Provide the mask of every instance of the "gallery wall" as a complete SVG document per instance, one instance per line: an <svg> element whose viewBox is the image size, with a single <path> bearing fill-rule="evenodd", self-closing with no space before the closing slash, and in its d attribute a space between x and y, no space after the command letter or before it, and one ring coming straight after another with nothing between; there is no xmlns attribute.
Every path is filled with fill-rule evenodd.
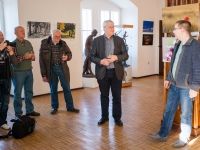
<svg viewBox="0 0 200 150"><path fill-rule="evenodd" d="M121 9L121 24L133 24L134 26L132 33L129 35L133 37L129 40L132 40L131 46L129 52L130 60L132 64L132 76L135 77L140 77L149 75L158 74L159 72L159 55L158 42L159 20L162 20L162 9L165 5L165 0L113 0L109 0L107 1L111 2L117 6ZM154 23L154 30L152 34L153 34L153 45L143 46L142 43L142 38L143 34L147 34L149 33L143 32L143 22L144 20L149 21L153 21Z"/></svg>
<svg viewBox="0 0 200 150"><path fill-rule="evenodd" d="M159 50L158 46L159 30L159 20L163 19L162 18L161 13L162 15L162 7L164 7L165 1L166 0L150 0L152 1L144 0L130 0L131 2L135 4L138 9L138 29L137 27L138 33L138 48L136 51L138 52L132 52L136 55L137 55L138 60L134 63L137 63L137 69L134 70L137 71L132 73L134 73L134 77L138 77L150 75L159 73ZM154 30L152 34L153 34L153 45L143 46L142 43L142 38L143 34L147 34L142 30L144 20L150 21L154 21Z"/></svg>
<svg viewBox="0 0 200 150"><path fill-rule="evenodd" d="M71 89L79 88L82 87L82 63L81 40L81 31L80 4L81 0L73 0L73 2L70 0L57 0L59 1L51 0L11 0L4 0L5 16L5 28L6 38L11 41L15 39L15 35L13 34L14 30L13 30L16 26L20 25L24 27L26 32L26 36L25 38L31 42L35 51L36 59L33 63L34 83L34 95L39 95L49 93L49 85L43 82L40 74L39 63L39 49L42 38L27 38L27 21L50 22L51 24L51 29L57 29L57 22L72 23L76 23L76 35L75 39L62 39L66 41L72 52L72 60L68 62L69 67L70 69L71 81L70 83ZM59 85L59 91L62 89ZM12 90L11 94L13 92L13 88Z"/></svg>
<svg viewBox="0 0 200 150"><path fill-rule="evenodd" d="M76 35L75 39L64 39L72 50L73 58L69 63L71 78L71 89L79 88L82 87L82 61L84 60L82 52L81 43L82 43L81 38L81 7L88 8L91 6L94 11L93 16L94 23L92 28L96 28L100 29L100 22L94 20L98 19L94 14L98 14L100 9L105 9L110 8L122 11L121 12L121 24L134 24L133 35L133 49L130 55L133 68L133 77L138 77L155 74L158 74L158 58L159 54L158 47L158 21L162 19L161 12L162 8L165 4L165 0L125 0L134 3L134 9L126 8L121 3L116 4L114 0L61 0L57 1L53 0L34 0L35 1L29 0L3 0L4 4L5 16L5 33L6 39L11 40L11 41L15 39L14 31L14 27L19 25L24 26L27 33L27 25L27 21L50 22L52 29L56 28L57 22L76 23ZM33 62L34 82L34 94L37 95L49 93L49 88L48 84L43 83L41 78L38 59L39 49L40 43L42 39L28 39L33 45L37 59ZM152 46L142 46L142 35L143 33L142 28L143 20L154 21L154 29L153 33L154 37L154 42ZM124 2L123 0L119 0L118 2ZM59 91L61 88L59 85ZM26 35L27 40L27 34Z"/></svg>

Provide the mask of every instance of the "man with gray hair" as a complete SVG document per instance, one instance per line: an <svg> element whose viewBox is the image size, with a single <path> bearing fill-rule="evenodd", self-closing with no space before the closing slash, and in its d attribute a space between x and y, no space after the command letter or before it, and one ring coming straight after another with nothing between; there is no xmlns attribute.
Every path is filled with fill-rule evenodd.
<svg viewBox="0 0 200 150"><path fill-rule="evenodd" d="M58 96L58 81L60 80L61 85L63 89L66 105L67 111L78 113L79 109L74 108L73 99L71 94L70 85L70 77L69 68L66 61L70 61L72 58L72 53L65 41L61 40L61 31L57 29L56 29L52 31L52 35L50 36L46 39L42 40L39 52L39 56L40 70L43 82L48 82L50 87L51 101L52 111L51 109L50 114L56 114L59 107Z"/></svg>
<svg viewBox="0 0 200 150"><path fill-rule="evenodd" d="M105 123L105 122L109 120L109 115L108 111L109 105L109 92L111 88L111 90L113 98L113 104L112 115L114 119L117 126L123 126L123 122L121 120L122 113L121 106L121 98L122 80L124 75L124 71L123 67L122 62L123 61L128 59L128 55L126 49L125 44L123 39L119 37L114 35L114 22L110 20L106 20L103 24L104 34L94 39L90 53L90 61L96 64L95 72L101 94L100 98L101 100L101 104L102 118L98 121L98 125L101 125Z"/></svg>
<svg viewBox="0 0 200 150"><path fill-rule="evenodd" d="M26 115L33 116L38 116L41 114L39 113L34 111L34 106L32 102L33 92L33 80L32 65L32 61L35 61L35 57L32 45L29 41L24 39L25 37L25 31L23 27L21 26L17 26L15 29L15 34L17 38L13 41L16 42L16 47L12 49L14 49L14 53L16 56L18 60L18 62L17 66L13 66L14 74L14 78L12 78L12 80L14 87L14 99L13 103L15 112L15 117L18 118L23 114L22 107L22 98L21 95L23 86L24 88L24 98L26 106Z"/></svg>

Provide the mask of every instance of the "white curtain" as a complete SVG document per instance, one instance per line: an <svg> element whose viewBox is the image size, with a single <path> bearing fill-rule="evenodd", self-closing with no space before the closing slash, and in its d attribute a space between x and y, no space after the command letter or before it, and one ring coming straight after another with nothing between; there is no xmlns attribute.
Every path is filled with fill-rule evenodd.
<svg viewBox="0 0 200 150"><path fill-rule="evenodd" d="M3 6L3 2L4 1L0 0L0 32L1 30L4 34L4 15Z"/></svg>

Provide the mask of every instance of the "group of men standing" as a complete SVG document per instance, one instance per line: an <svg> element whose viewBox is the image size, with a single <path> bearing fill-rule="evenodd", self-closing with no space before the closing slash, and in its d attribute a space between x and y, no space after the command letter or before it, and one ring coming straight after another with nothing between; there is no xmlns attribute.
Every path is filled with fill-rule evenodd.
<svg viewBox="0 0 200 150"><path fill-rule="evenodd" d="M181 20L176 22L173 33L178 42L176 43L172 57L170 70L164 83L165 88L169 89L167 103L164 115L163 116L163 123L158 133L154 134L149 134L149 137L157 141L166 141L168 135L170 131L175 113L179 103L181 103L182 114L181 115L181 133L178 141L174 142L174 147L182 147L186 145L189 140L191 131L192 109L192 103L200 87L200 43L191 36L191 23L185 20ZM90 46L92 43L91 50L89 47L87 58L96 65L95 74L99 85L101 105L101 118L98 122L98 125L102 125L109 120L109 92L111 88L113 99L112 115L117 126L123 126L121 119L122 114L121 101L122 80L124 74L122 62L128 59L128 56L125 44L122 38L114 35L114 22L110 20L105 20L103 26L104 34L94 39L92 38L97 35L97 30L93 30L92 34L89 38ZM72 58L72 53L65 41L61 40L61 31L56 29L52 31L52 35L46 39L42 40L39 52L39 59L41 76L44 82L48 82L50 87L51 103L52 110L49 112L52 114L56 114L59 107L57 87L58 89L58 80L60 80L63 89L66 106L67 111L78 113L80 111L74 107L72 95L70 89L70 79L69 68L67 64ZM32 102L33 92L33 82L32 63L35 59L33 48L30 42L24 39L25 35L24 27L19 26L15 28L16 41L16 47L12 48L5 43L0 32L0 49L1 51L6 48L10 56L11 63L13 64L13 69L14 73L10 76L8 80L1 80L2 83L8 83L10 89L10 83L11 77L14 87L14 101L13 101L16 117L20 117L22 114L22 101L21 94L23 86L24 88L24 96L26 107L26 115L38 116L41 114L33 110L34 106ZM0 122L0 126L5 129L9 129L6 120L9 101L9 94L5 94L1 97ZM12 72L11 66L9 71ZM82 72L85 74L86 70ZM1 93L4 90L0 90Z"/></svg>

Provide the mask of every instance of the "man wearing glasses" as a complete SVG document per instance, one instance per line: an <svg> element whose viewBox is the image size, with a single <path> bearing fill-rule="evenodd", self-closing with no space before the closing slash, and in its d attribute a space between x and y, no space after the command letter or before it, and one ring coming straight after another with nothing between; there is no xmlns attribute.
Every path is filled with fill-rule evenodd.
<svg viewBox="0 0 200 150"><path fill-rule="evenodd" d="M163 116L163 122L161 128L157 134L149 134L149 137L157 141L165 141L171 129L174 117L179 103L180 103L182 112L181 117L181 124L180 122L181 132L179 138L174 144L173 146L177 148L185 146L188 143L191 132L192 117L193 101L195 97L196 97L200 87L200 43L195 39L191 35L191 22L184 20L180 20L176 22L173 33L174 33L176 39L180 40L177 42L172 55L171 63L169 72L164 83L164 87L169 90L168 95L167 102L164 115Z"/></svg>
<svg viewBox="0 0 200 150"><path fill-rule="evenodd" d="M40 70L42 77L43 82L48 82L50 87L51 101L52 111L51 109L50 114L56 114L59 107L58 96L58 81L60 80L61 85L63 89L64 95L64 97L66 104L67 111L78 113L79 109L74 108L73 99L71 94L70 85L70 77L69 68L66 61L70 61L72 59L72 55L71 51L65 41L61 40L61 31L56 29L52 31L52 35L50 36L46 39L42 40L40 48L39 55Z"/></svg>
<svg viewBox="0 0 200 150"><path fill-rule="evenodd" d="M91 62L95 63L96 65L95 72L101 94L100 98L101 100L101 104L102 118L98 121L98 125L102 125L103 124L107 121L109 120L109 115L108 111L109 105L109 95L110 87L112 92L113 100L113 104L112 115L115 121L116 125L121 126L123 126L123 122L121 120L122 113L121 106L121 97L122 81L124 73L122 62L123 61L128 59L128 55L126 49L123 39L119 37L114 35L114 25L113 21L109 20L107 20L103 22L103 26L104 34L94 39L91 50L90 57Z"/></svg>

